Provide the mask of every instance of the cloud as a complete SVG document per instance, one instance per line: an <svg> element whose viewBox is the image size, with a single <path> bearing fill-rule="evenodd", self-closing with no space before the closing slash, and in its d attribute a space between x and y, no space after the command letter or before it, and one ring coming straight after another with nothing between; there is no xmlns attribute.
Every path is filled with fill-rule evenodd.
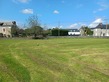
<svg viewBox="0 0 109 82"><path fill-rule="evenodd" d="M59 14L59 11L58 10L54 10L53 13L55 14Z"/></svg>
<svg viewBox="0 0 109 82"><path fill-rule="evenodd" d="M60 1L63 3L65 3L65 1Z"/></svg>
<svg viewBox="0 0 109 82"><path fill-rule="evenodd" d="M60 27L61 28L63 28L62 24Z"/></svg>
<svg viewBox="0 0 109 82"><path fill-rule="evenodd" d="M72 29L75 28L81 28L81 26L86 26L86 24L79 22L80 23L75 23L70 25L68 28Z"/></svg>
<svg viewBox="0 0 109 82"><path fill-rule="evenodd" d="M25 14L33 14L33 9L26 9L22 10L22 13Z"/></svg>
<svg viewBox="0 0 109 82"><path fill-rule="evenodd" d="M75 24L71 24L69 28L75 28L79 25L76 23Z"/></svg>
<svg viewBox="0 0 109 82"><path fill-rule="evenodd" d="M42 17L42 14L37 14L38 17Z"/></svg>
<svg viewBox="0 0 109 82"><path fill-rule="evenodd" d="M93 11L93 13L97 13L98 12L103 11L109 8L109 5L105 2L98 2L97 4L101 7L99 8L98 9Z"/></svg>
<svg viewBox="0 0 109 82"><path fill-rule="evenodd" d="M12 0L12 2L17 4L18 3L17 0Z"/></svg>
<svg viewBox="0 0 109 82"><path fill-rule="evenodd" d="M15 3L19 3L17 2L23 3L27 3L31 0L11 0Z"/></svg>
<svg viewBox="0 0 109 82"><path fill-rule="evenodd" d="M108 8L109 7L107 3L103 2L99 2L98 5L99 5L103 8Z"/></svg>
<svg viewBox="0 0 109 82"><path fill-rule="evenodd" d="M31 0L18 0L19 2L23 3L27 3Z"/></svg>
<svg viewBox="0 0 109 82"><path fill-rule="evenodd" d="M99 18L97 19L90 24L89 27L96 27L98 24L103 22L103 19L101 18Z"/></svg>

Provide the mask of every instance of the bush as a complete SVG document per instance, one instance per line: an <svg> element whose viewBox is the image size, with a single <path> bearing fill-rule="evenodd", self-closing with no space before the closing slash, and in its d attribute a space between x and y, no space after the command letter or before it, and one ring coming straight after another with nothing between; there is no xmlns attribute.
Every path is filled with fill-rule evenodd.
<svg viewBox="0 0 109 82"><path fill-rule="evenodd" d="M3 33L0 33L0 37L3 37Z"/></svg>
<svg viewBox="0 0 109 82"><path fill-rule="evenodd" d="M52 32L52 36L67 36L68 34L68 30L64 29L53 29Z"/></svg>
<svg viewBox="0 0 109 82"><path fill-rule="evenodd" d="M44 39L44 36L42 35L38 35L38 36L31 38L34 39Z"/></svg>

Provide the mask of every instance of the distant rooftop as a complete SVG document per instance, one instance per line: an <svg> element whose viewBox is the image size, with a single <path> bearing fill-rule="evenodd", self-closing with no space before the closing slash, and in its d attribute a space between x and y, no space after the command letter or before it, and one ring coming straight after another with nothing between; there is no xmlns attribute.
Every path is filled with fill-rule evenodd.
<svg viewBox="0 0 109 82"><path fill-rule="evenodd" d="M97 28L106 29L106 25L101 23L99 25L94 28ZM107 29L109 29L109 25L107 25Z"/></svg>
<svg viewBox="0 0 109 82"><path fill-rule="evenodd" d="M79 30L77 29L67 29L71 32L79 32Z"/></svg>
<svg viewBox="0 0 109 82"><path fill-rule="evenodd" d="M15 24L16 26L16 22L14 21L10 22L0 22L0 26L11 26Z"/></svg>

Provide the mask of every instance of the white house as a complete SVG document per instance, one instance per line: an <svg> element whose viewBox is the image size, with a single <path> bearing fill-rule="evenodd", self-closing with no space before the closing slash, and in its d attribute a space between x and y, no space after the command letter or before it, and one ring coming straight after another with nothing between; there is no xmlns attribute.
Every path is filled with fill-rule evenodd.
<svg viewBox="0 0 109 82"><path fill-rule="evenodd" d="M11 37L12 36L11 33L11 27L15 24L17 23L14 21L11 22L0 22L0 33L2 33L4 37Z"/></svg>
<svg viewBox="0 0 109 82"><path fill-rule="evenodd" d="M77 29L69 29L68 34L68 35L79 36L80 35L80 31Z"/></svg>
<svg viewBox="0 0 109 82"><path fill-rule="evenodd" d="M93 36L109 36L109 26L107 25L105 25L101 23L93 29Z"/></svg>

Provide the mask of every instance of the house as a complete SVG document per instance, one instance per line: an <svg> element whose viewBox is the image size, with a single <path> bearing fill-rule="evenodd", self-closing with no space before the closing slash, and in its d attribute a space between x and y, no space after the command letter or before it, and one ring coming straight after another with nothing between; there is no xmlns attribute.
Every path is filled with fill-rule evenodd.
<svg viewBox="0 0 109 82"><path fill-rule="evenodd" d="M77 29L69 29L68 34L69 35L75 36L79 36L80 35L80 31Z"/></svg>
<svg viewBox="0 0 109 82"><path fill-rule="evenodd" d="M93 36L109 36L109 25L105 25L101 23L93 29Z"/></svg>
<svg viewBox="0 0 109 82"><path fill-rule="evenodd" d="M11 33L11 29L13 25L16 25L16 22L14 21L10 22L0 22L0 34L3 34L4 37L12 37Z"/></svg>
<svg viewBox="0 0 109 82"><path fill-rule="evenodd" d="M85 35L84 29L85 31L84 27L82 27L78 30L80 30L80 35L83 36Z"/></svg>

